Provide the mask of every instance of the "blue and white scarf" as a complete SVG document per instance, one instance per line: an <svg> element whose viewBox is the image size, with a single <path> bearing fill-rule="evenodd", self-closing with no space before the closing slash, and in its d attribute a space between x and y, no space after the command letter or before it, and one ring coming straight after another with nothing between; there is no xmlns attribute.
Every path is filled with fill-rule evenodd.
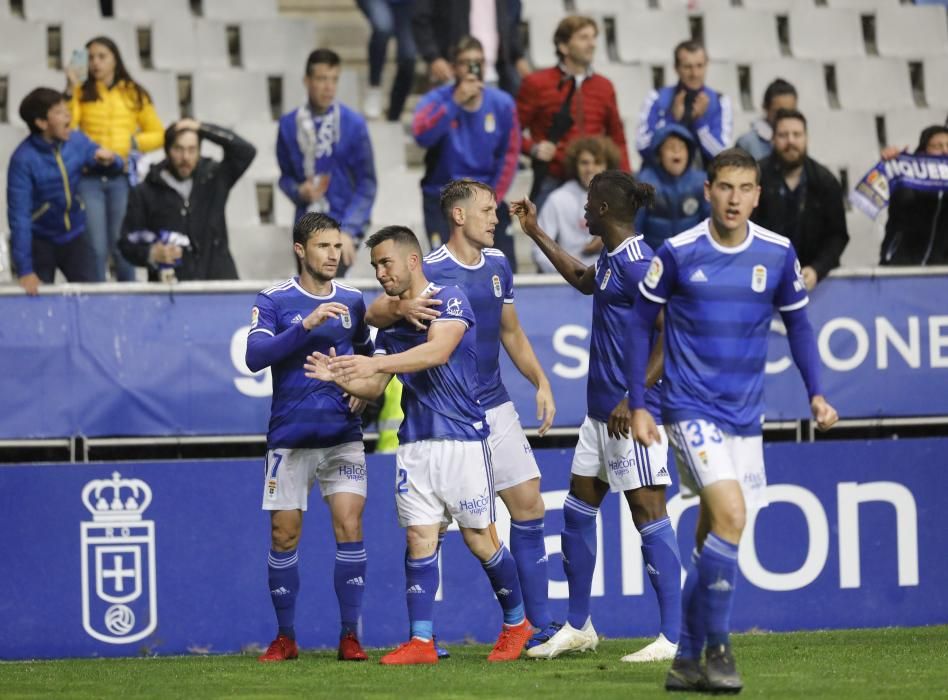
<svg viewBox="0 0 948 700"><path fill-rule="evenodd" d="M849 197L851 204L871 218L876 219L883 209L888 206L892 192L901 187L927 192L948 191L948 157L942 157L901 154L890 160L881 160L862 177L851 192Z"/></svg>

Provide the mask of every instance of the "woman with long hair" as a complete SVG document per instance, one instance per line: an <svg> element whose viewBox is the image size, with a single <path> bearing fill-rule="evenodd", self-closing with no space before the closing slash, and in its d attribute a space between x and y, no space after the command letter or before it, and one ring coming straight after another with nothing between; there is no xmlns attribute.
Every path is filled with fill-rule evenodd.
<svg viewBox="0 0 948 700"><path fill-rule="evenodd" d="M88 58L88 76L83 83L72 63L66 70L73 128L78 128L97 144L116 153L128 164L130 153L154 150L162 146L164 129L148 92L130 76L115 42L106 36L96 36L85 44ZM87 227L96 255L98 280L106 281L108 260L111 254L118 281L135 280L135 268L123 259L117 246L125 213L130 185L129 177L135 177L133 161L123 174L96 168L87 170L80 181L78 193L86 209Z"/></svg>

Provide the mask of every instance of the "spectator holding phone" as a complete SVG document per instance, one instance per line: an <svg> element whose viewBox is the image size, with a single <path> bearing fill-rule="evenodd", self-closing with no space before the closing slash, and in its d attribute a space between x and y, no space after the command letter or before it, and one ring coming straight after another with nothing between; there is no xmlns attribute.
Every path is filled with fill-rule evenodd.
<svg viewBox="0 0 948 700"><path fill-rule="evenodd" d="M122 257L117 246L126 209L130 186L129 177L135 178L135 155L162 147L164 129L148 92L129 75L116 44L108 37L96 36L85 45L85 53L76 52L66 71L73 128L78 128L93 141L115 153L127 163L126 172L117 171L99 166L88 167L79 183L78 193L85 207L88 231L96 257L96 280L105 282L110 254L118 281L130 281L135 279L134 267Z"/></svg>
<svg viewBox="0 0 948 700"><path fill-rule="evenodd" d="M705 163L730 145L732 139L733 119L730 99L705 85L708 60L707 53L702 43L693 39L678 44L674 50L675 66L679 81L674 85L651 91L643 103L637 135L636 147L646 162L654 157L655 133L669 124L680 124L690 131L699 146L700 153Z"/></svg>
<svg viewBox="0 0 948 700"><path fill-rule="evenodd" d="M493 246L505 252L515 272L515 259L512 240L506 231L511 220L506 206L500 203L511 185L516 170L520 147L520 131L513 99L500 89L484 86L484 52L479 39L469 36L461 39L454 50L454 66L455 82L431 90L419 102L413 118L413 132L416 142L427 150L425 161L426 169L422 184L425 224L432 250L447 239L447 224L441 212L440 189L454 179L471 179L488 185L496 191L498 223L494 231Z"/></svg>

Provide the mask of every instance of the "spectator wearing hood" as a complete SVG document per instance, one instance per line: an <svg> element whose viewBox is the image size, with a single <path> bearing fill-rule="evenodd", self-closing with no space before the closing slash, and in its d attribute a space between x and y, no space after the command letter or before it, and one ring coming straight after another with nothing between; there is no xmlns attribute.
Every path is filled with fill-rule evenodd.
<svg viewBox="0 0 948 700"><path fill-rule="evenodd" d="M647 151L645 165L637 178L642 182L652 185L655 189L655 199L652 207L640 209L635 219L635 231L644 236L646 243L655 251L668 238L697 225L709 215L709 205L704 196L705 173L694 165L697 145L690 131L682 125L672 123L657 131L653 140L653 147Z"/></svg>

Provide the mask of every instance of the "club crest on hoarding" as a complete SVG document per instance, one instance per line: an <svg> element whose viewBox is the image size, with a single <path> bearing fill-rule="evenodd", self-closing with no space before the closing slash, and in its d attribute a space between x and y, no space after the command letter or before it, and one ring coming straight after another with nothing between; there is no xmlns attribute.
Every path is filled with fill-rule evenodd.
<svg viewBox="0 0 948 700"><path fill-rule="evenodd" d="M126 644L142 640L157 628L157 599L154 521L143 520L142 515L152 501L151 487L139 479L124 479L115 471L110 479L94 480L87 483L82 492L82 502L92 515L92 520L81 522L82 614L84 630L93 638L111 644Z"/></svg>

